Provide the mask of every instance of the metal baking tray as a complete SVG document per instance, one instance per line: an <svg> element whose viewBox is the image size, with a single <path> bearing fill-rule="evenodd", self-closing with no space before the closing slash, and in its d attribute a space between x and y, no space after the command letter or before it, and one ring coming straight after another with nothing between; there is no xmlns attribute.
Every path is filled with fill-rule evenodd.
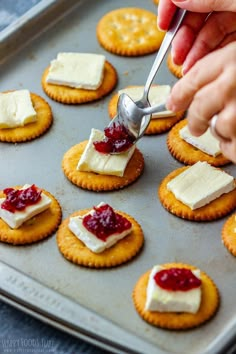
<svg viewBox="0 0 236 354"><path fill-rule="evenodd" d="M116 68L119 76L117 90L131 84L140 85L144 84L156 54L135 58L119 57L105 51L98 43L96 37L96 23L106 12L123 7L140 7L156 12L156 7L152 1L132 0L128 3L124 0L76 1L42 1L37 10L29 11L21 25L14 24L5 30L0 39L1 71L0 91L25 88L44 97L52 107L54 118L53 126L46 134L31 142L19 144L0 143L1 189L16 184L34 183L55 195L62 207L64 219L76 210L93 206L102 201L108 202L116 209L129 213L141 224L145 237L145 246L137 257L125 265L107 270L91 270L70 263L59 253L54 235L43 241L32 245L19 247L0 243L0 298L5 301L42 320L69 333L117 353L168 354L210 354L225 353L236 339L236 319L235 286L236 282L235 259L221 243L221 229L227 217L217 221L200 223L182 220L167 212L161 205L156 192L161 181L168 173L182 165L171 156L166 145L167 133L155 136L146 136L137 143L145 158L145 169L143 175L133 184L119 191L99 193L83 190L70 183L62 172L61 163L64 153L73 145L88 138L92 127L103 130L109 121L107 106L112 94L97 102L75 106L62 105L49 99L41 89L41 75L51 60L61 51L70 51L103 53ZM221 304L218 312L212 320L199 328L181 332L158 329L144 322L135 311L131 296L134 285L140 276L154 265L168 262L182 262L194 265L209 274L216 283L221 295ZM172 85L177 80L169 71L164 63L154 82ZM223 169L236 176L236 166L228 165Z"/></svg>

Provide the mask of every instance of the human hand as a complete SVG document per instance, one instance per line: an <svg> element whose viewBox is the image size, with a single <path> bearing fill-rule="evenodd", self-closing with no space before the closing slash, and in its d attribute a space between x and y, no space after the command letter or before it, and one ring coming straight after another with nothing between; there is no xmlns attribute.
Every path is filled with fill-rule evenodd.
<svg viewBox="0 0 236 354"><path fill-rule="evenodd" d="M167 30L176 10L176 5L189 11L186 16L181 27L175 37L172 43L172 60L178 65L183 65L183 75L194 65L194 63L198 60L210 52L231 42L236 40L236 1L208 0L159 0L158 13L158 26L163 30Z"/></svg>
<svg viewBox="0 0 236 354"><path fill-rule="evenodd" d="M167 108L173 111L188 110L187 116L189 129L193 135L200 136L207 130L210 121L215 114L219 114L216 124L216 129L224 139L220 139L220 146L223 154L236 163L236 40L198 60L188 73L175 84L172 90L167 104Z"/></svg>

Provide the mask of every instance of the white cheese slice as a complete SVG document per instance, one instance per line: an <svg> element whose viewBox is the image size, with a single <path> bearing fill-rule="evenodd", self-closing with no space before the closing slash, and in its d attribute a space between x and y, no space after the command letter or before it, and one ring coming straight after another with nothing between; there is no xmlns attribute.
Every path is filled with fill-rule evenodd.
<svg viewBox="0 0 236 354"><path fill-rule="evenodd" d="M92 90L96 90L101 84L103 80L104 69L105 63L105 57L104 55L85 53L68 53L59 53L56 59L52 60L46 80L47 84L48 83L59 85L63 85L71 87Z"/></svg>
<svg viewBox="0 0 236 354"><path fill-rule="evenodd" d="M201 287L194 288L187 291L171 291L161 288L156 282L154 278L156 273L163 269L161 266L157 265L153 267L150 273L147 289L146 296L145 310L149 311L170 312L180 312L197 313L200 306L201 300ZM195 276L200 279L200 271L201 270L197 269L192 271Z"/></svg>
<svg viewBox="0 0 236 354"><path fill-rule="evenodd" d="M106 154L98 152L94 147L93 142L103 140L105 134L101 131L93 128L90 135L89 140L83 153L79 161L77 166L77 170L81 171L94 172L99 174L110 175L123 176L126 167L135 150L134 144L128 151L122 153L116 154Z"/></svg>
<svg viewBox="0 0 236 354"><path fill-rule="evenodd" d="M24 210L18 211L16 211L13 213L1 208L1 204L5 201L6 198L0 198L0 217L8 224L10 228L15 229L19 228L23 223L40 213L44 211L49 207L51 203L51 199L44 193L42 191L41 195L41 199L35 204L27 206ZM22 187L22 189L26 189L31 185L27 184Z"/></svg>
<svg viewBox="0 0 236 354"><path fill-rule="evenodd" d="M181 138L190 144L209 155L216 157L217 155L221 154L220 145L219 140L214 137L211 132L209 127L205 133L198 137L193 136L190 132L187 125L186 126L182 128L179 132Z"/></svg>
<svg viewBox="0 0 236 354"><path fill-rule="evenodd" d="M93 208L91 211L83 216L70 217L69 223L68 227L76 237L84 243L92 252L96 253L100 253L104 251L106 249L111 247L126 236L132 231L132 225L130 229L126 230L121 233L115 233L111 235L104 241L100 239L95 235L87 230L83 225L83 217L86 215L95 213ZM103 202L98 205L98 207L104 204Z"/></svg>
<svg viewBox="0 0 236 354"><path fill-rule="evenodd" d="M9 128L13 128L23 126L29 123L37 121L37 114L33 107L29 90L17 90L10 92L0 94L0 129Z"/></svg>
<svg viewBox="0 0 236 354"><path fill-rule="evenodd" d="M201 207L209 203L219 197L223 194L232 191L235 187L234 177L219 169L212 166L206 162L201 162L199 161L171 180L167 185L167 189L171 191L175 196L175 197L193 210Z"/></svg>
<svg viewBox="0 0 236 354"><path fill-rule="evenodd" d="M150 88L148 97L151 106L155 106L156 105L165 103L170 93L171 87L168 85L155 85ZM122 94L122 93L126 93L133 101L136 101L141 99L143 94L144 86L136 86L132 87L128 87L118 91L118 96ZM167 117L175 116L176 115L174 112L167 110L157 113L153 113L151 118L153 119Z"/></svg>

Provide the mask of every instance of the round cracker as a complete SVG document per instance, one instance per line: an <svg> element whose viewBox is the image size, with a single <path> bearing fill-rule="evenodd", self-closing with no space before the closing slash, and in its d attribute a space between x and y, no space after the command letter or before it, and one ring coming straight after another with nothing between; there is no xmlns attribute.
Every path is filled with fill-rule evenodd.
<svg viewBox="0 0 236 354"><path fill-rule="evenodd" d="M66 259L76 264L91 268L111 268L127 262L133 258L142 248L144 241L143 231L137 221L127 214L120 211L115 211L129 220L132 224L133 229L132 232L122 239L117 242L116 244L100 253L97 254L93 252L68 229L69 217L62 222L57 232L57 244L60 251ZM83 209L85 210L80 210L72 214L71 216L83 215L89 212L92 209Z"/></svg>
<svg viewBox="0 0 236 354"><path fill-rule="evenodd" d="M167 55L167 66L172 74L178 78L182 78L183 74L182 73L182 65L177 65L173 62L171 54L171 53L170 51Z"/></svg>
<svg viewBox="0 0 236 354"><path fill-rule="evenodd" d="M123 56L141 56L155 52L159 49L164 37L165 33L157 29L157 18L156 14L141 8L129 7L127 8L120 8L107 13L100 19L97 25L97 38L102 47L111 53Z"/></svg>
<svg viewBox="0 0 236 354"><path fill-rule="evenodd" d="M167 189L167 183L185 170L191 166L185 166L173 171L163 179L158 189L159 198L164 208L168 210L171 213L181 218L194 221L210 221L219 219L223 217L233 211L236 207L236 188L232 191L224 194L212 201L208 204L202 207L192 210L186 205L177 199L172 192Z"/></svg>
<svg viewBox="0 0 236 354"><path fill-rule="evenodd" d="M44 239L48 237L54 233L57 229L61 221L62 213L60 205L56 198L50 193L42 188L42 192L46 194L52 201L49 208L35 216L21 225L18 229L11 229L6 222L0 218L0 241L2 242L9 243L15 245L21 245L30 244ZM5 195L3 191L0 191L0 198L5 198ZM17 189L23 188L22 186L15 186L12 188Z"/></svg>
<svg viewBox="0 0 236 354"><path fill-rule="evenodd" d="M218 290L212 279L205 273L201 271L201 277L202 283L201 288L202 294L200 308L196 314L182 312L182 313L167 312L149 311L145 310L146 296L146 291L150 273L150 270L140 277L134 288L132 296L135 308L141 317L150 324L162 328L174 330L184 330L196 327L201 325L212 318L216 313L219 307L220 299ZM197 268L190 265L179 263L169 263L162 266L168 268L176 267L181 268L187 268L193 270Z"/></svg>
<svg viewBox="0 0 236 354"><path fill-rule="evenodd" d="M232 162L222 154L220 154L214 157L205 153L192 145L188 143L180 136L179 132L183 127L187 125L187 119L184 119L173 127L168 134L167 139L167 146L169 151L174 158L183 163L187 165L192 165L200 161L205 161L212 165L217 167L219 166L223 166Z"/></svg>
<svg viewBox="0 0 236 354"><path fill-rule="evenodd" d="M37 138L46 132L50 127L53 121L52 111L49 105L43 98L38 95L34 93L30 93L32 104L36 112L37 116L37 121L30 123L20 127L12 128L8 128L0 129L0 141L5 142L11 143L15 143L26 142Z"/></svg>
<svg viewBox="0 0 236 354"><path fill-rule="evenodd" d="M152 119L151 119L149 124L145 132L145 135L149 135L160 134L170 130L173 126L183 118L185 111L180 111L182 112L177 112L175 116ZM117 106L119 97L118 93L115 93L111 98L108 104L108 109L109 117L112 119L116 116L117 112ZM138 87L136 86L128 86L131 87Z"/></svg>
<svg viewBox="0 0 236 354"><path fill-rule="evenodd" d="M223 226L222 231L222 239L223 243L228 250L235 256L236 256L236 215L234 212L234 214L230 216Z"/></svg>
<svg viewBox="0 0 236 354"><path fill-rule="evenodd" d="M117 83L118 79L116 70L113 65L109 62L105 60L104 78L102 83L99 88L95 90L81 89L74 88L66 86L52 84L46 83L47 74L48 76L49 66L44 72L42 78L42 85L43 89L48 96L52 99L61 103L66 104L81 104L90 102L98 100L109 94L113 90Z"/></svg>
<svg viewBox="0 0 236 354"><path fill-rule="evenodd" d="M63 157L62 164L62 168L67 178L74 184L84 189L95 191L109 191L119 189L124 187L132 183L142 174L144 167L144 159L142 153L136 148L133 155L130 160L128 164L122 177L110 175L103 175L91 172L87 172L79 171L76 168L79 161L82 155L88 141L84 141L72 147L67 151Z"/></svg>

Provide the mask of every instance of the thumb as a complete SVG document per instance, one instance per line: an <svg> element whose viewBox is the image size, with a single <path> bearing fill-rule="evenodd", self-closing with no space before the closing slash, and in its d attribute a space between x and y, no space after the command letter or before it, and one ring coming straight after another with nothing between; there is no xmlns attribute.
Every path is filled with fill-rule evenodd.
<svg viewBox="0 0 236 354"><path fill-rule="evenodd" d="M228 0L223 0L225 1L219 0L207 0L209 1L203 0L172 0L174 4L178 7L180 7L192 12L197 12L206 13L216 11L231 11L236 12L236 1Z"/></svg>

